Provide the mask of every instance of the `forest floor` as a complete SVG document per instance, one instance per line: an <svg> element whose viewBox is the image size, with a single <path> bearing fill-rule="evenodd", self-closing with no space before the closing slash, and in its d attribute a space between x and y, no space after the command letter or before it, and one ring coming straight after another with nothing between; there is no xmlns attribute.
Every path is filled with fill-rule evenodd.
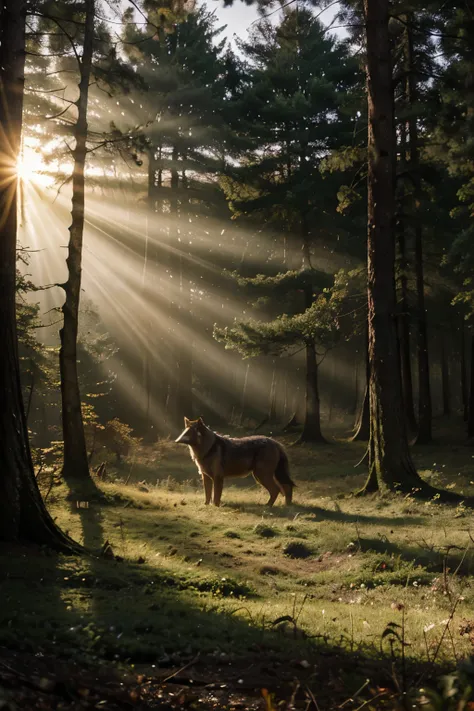
<svg viewBox="0 0 474 711"><path fill-rule="evenodd" d="M411 707L430 708L428 692L420 696L420 684L435 687L440 673L455 668L474 651L474 517L470 510L414 500L407 496L356 498L351 495L364 481L365 467L353 468L364 454L365 444L334 440L324 447L289 447L292 475L297 484L291 508L279 500L273 509L265 508L266 493L250 477L224 489L222 508L204 507L200 484L186 448L164 441L144 450L106 482L99 482L107 503L82 502L61 483L48 493L48 507L60 526L90 549L105 549L102 556L72 557L54 555L46 550L0 549L0 699L15 698L16 708L227 708L302 708L327 709L397 708L400 691L413 691ZM422 476L435 485L472 495L474 491L474 452L460 441L448 443L440 428L437 444L413 449L415 461ZM467 665L454 683L468 702L471 669ZM263 699L262 688L276 697Z"/></svg>

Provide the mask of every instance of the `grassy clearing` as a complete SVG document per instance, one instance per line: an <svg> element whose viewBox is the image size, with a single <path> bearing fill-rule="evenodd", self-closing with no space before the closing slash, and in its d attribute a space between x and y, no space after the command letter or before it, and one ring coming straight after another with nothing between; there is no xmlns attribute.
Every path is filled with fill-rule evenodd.
<svg viewBox="0 0 474 711"><path fill-rule="evenodd" d="M66 531L89 547L99 549L107 540L118 560L56 557L45 552L0 551L0 644L34 650L58 650L62 656L96 661L104 659L165 667L193 657L198 651L228 666L252 654L297 665L338 647L348 654L361 652L374 659L399 644L394 636L381 637L391 621L404 627L406 659L451 665L473 650L468 634L459 634L465 620L474 620L474 529L471 511L415 501L406 497L357 499L349 495L363 482L364 472L353 467L363 453L365 445L340 443L319 448L290 448L292 471L298 486L293 507L264 508L266 493L249 478L225 489L221 509L202 505L203 494L186 450L165 442L120 474L121 480L101 484L110 505L78 508L63 484L52 489L48 502L52 514ZM432 482L472 494L470 449L439 446L416 452L417 465Z"/></svg>

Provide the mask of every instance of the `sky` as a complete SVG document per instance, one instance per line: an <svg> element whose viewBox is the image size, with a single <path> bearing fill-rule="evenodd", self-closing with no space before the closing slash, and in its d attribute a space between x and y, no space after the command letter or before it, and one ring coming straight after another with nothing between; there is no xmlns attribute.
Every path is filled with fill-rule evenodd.
<svg viewBox="0 0 474 711"><path fill-rule="evenodd" d="M233 5L229 7L224 7L222 0L205 0L204 4L210 9L215 10L217 16L222 25L227 25L225 33L232 43L235 36L239 38L245 38L251 24L257 20L259 16L257 10L256 5L248 6L241 0L234 0ZM328 24L332 21L337 8L332 2L328 9L321 13L320 18L323 23ZM280 13L277 11L270 11L273 20L278 21ZM342 37L345 33L340 30L336 30L336 34Z"/></svg>
<svg viewBox="0 0 474 711"><path fill-rule="evenodd" d="M232 6L228 7L224 7L222 2L214 0L207 0L206 4L209 9L214 10L221 23L227 25L225 32L231 41L235 35L241 38L245 38L249 27L258 17L256 6L248 6L243 2L236 0Z"/></svg>
<svg viewBox="0 0 474 711"><path fill-rule="evenodd" d="M210 10L214 10L220 23L227 26L223 34L228 38L235 49L234 37L241 38L246 38L248 30L253 22L255 22L259 17L257 10L256 4L249 6L242 0L233 0L232 6L224 7L224 0L198 0L198 5L206 5ZM330 23L334 16L337 4L332 2L327 10L321 13L320 18L323 23ZM275 8L268 11L274 21L278 21L279 15L278 4L275 4ZM131 4L126 0L122 0L122 8L124 9ZM336 34L341 36L345 33L336 30Z"/></svg>

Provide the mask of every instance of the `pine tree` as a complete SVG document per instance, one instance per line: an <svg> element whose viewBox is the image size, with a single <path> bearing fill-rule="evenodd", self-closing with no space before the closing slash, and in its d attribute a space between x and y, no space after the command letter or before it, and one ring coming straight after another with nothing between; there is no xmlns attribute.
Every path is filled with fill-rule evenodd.
<svg viewBox="0 0 474 711"><path fill-rule="evenodd" d="M218 40L221 30L215 27L215 18L207 10L202 9L183 18L172 27L153 13L149 19L157 31L157 37L146 40L148 29L140 31L128 24L125 35L129 55L148 86L147 99L151 113L141 119L147 127L142 136L141 148L146 153L148 170L149 243L144 268L144 289L148 299L157 304L164 317L151 354L148 350L144 355L145 397L148 403L151 396L161 401L162 410L167 410L168 427L180 424L184 413L191 418L193 409L192 396L193 388L192 337L189 332L194 318L192 300L196 284L195 268L192 261L192 253L200 242L198 223L202 223L222 202L217 180L225 169L226 156L231 153L232 133L227 124L229 88L232 78L227 76L233 65L231 54L224 52L224 42ZM160 283L149 279L148 271L161 270ZM156 371L161 383L148 377L151 371Z"/></svg>
<svg viewBox="0 0 474 711"><path fill-rule="evenodd" d="M449 251L450 262L458 275L458 294L454 302L463 305L465 315L471 317L474 312L474 293L471 282L471 276L474 263L474 253L471 246L474 233L474 223L472 219L474 207L474 172L473 168L474 146L474 60L473 41L474 35L473 2L469 0L465 3L455 2L440 7L438 15L438 33L440 37L440 46L445 59L435 83L435 88L439 95L439 101L433 114L430 127L433 132L433 145L431 152L435 159L445 167L448 173L445 178L457 186L457 202L451 203L451 214L455 222L452 228L455 232ZM473 419L468 428L474 432L474 411L468 414Z"/></svg>
<svg viewBox="0 0 474 711"><path fill-rule="evenodd" d="M415 491L421 483L410 457L402 400L401 374L395 316L395 161L394 100L392 84L392 65L389 32L389 1L364 0L366 25L369 138L368 145L368 294L369 324L370 403L369 477L364 491L400 489L404 491Z"/></svg>
<svg viewBox="0 0 474 711"><path fill-rule="evenodd" d="M67 176L66 181L72 183L71 223L67 258L68 278L61 286L66 294L62 309L64 320L60 333L61 347L59 353L61 384L64 452L63 473L69 479L80 479L90 483L90 476L84 430L78 370L77 347L82 270L82 259L85 206L85 179L86 157L91 150L96 150L97 144L92 148L90 142L95 133L88 125L89 92L92 78L101 89L119 86L127 88L133 80L133 73L123 65L110 41L110 36L103 23L97 18L101 3L94 0L58 3L53 0L42 3L34 25L35 31L30 42L35 50L35 65L39 75L30 74L30 100L25 111L36 131L52 120L61 132L71 136L74 146L67 157L72 163L72 176ZM49 87L58 83L58 77L65 73L78 75L78 97L70 99L60 91ZM99 145L106 144L111 138L102 129L99 133ZM48 62L54 70L46 72L46 83L42 82ZM37 111L47 112L39 121Z"/></svg>
<svg viewBox="0 0 474 711"><path fill-rule="evenodd" d="M306 355L306 385L305 414L302 432L298 442L325 443L321 428L320 403L318 379L318 369L320 361L337 342L340 335L339 319L347 288L347 279L344 273L338 274L332 288L322 288L322 284L327 283L327 275L311 270L296 272L288 272L272 277L261 275L253 279L237 278L239 285L249 290L269 296L280 305L286 302L289 311L270 321L255 320L237 321L232 327L214 328L214 338L224 344L226 348L236 350L246 358L264 354L273 356L290 355L303 347ZM298 310L298 302L302 293L304 302L303 309Z"/></svg>
<svg viewBox="0 0 474 711"><path fill-rule="evenodd" d="M287 235L289 249L302 250L303 267L311 266L311 242L317 240L328 242L334 233L344 231L342 219L337 221L334 176L322 176L319 170L323 161L337 146L350 144L355 112L360 100L358 68L345 45L326 35L323 26L306 10L288 10L277 28L264 20L256 26L248 42L240 45L247 63L247 87L237 107L240 132L251 142L246 148L242 167L234 172L226 190L236 215L256 216L268 226L278 224Z"/></svg>
<svg viewBox="0 0 474 711"><path fill-rule="evenodd" d="M15 309L17 253L17 185L16 164L20 151L22 120L25 51L25 30L27 3L20 0L4 0L0 9L0 146L0 262L2 266L0 273L0 325L3 345L0 351L0 387L2 393L0 419L0 539L9 542L21 539L30 543L49 545L59 550L72 551L75 545L57 528L43 504L34 476L21 388Z"/></svg>
<svg viewBox="0 0 474 711"><path fill-rule="evenodd" d="M460 500L449 492L437 492L423 482L417 474L409 453L402 393L401 369L396 321L395 262L395 186L396 164L394 107L394 82L392 56L391 20L392 4L387 0L363 0L363 11L359 1L343 3L344 14L356 20L356 35L365 42L368 98L368 256L369 363L370 367L370 413L369 476L364 491L387 490L400 490L429 496L436 492L442 500Z"/></svg>
<svg viewBox="0 0 474 711"><path fill-rule="evenodd" d="M331 174L323 176L320 170L323 161L341 142L346 143L353 128L352 113L359 96L358 74L345 46L324 34L323 27L307 10L291 9L284 14L278 28L263 20L256 26L249 41L240 45L246 62L244 83L245 89L236 101L236 121L239 125L238 132L248 142L238 168L233 169L223 183L234 216L250 228L264 226L264 231L275 241L275 250L283 241L283 261L286 266L300 262L303 276L302 297L299 307L302 314L314 308L313 285L310 276L313 265L312 246L316 243L328 249L344 231L337 219L336 176ZM306 411L302 439L306 441L323 441L320 424L318 384L318 360L314 339L301 340L306 352ZM285 280L288 276L283 273L275 278Z"/></svg>
<svg viewBox="0 0 474 711"><path fill-rule="evenodd" d="M79 306L80 300L85 203L85 167L87 151L87 138L88 128L87 119L89 86L91 79L94 40L95 0L85 0L84 33L82 55L78 60L80 73L79 90L79 97L77 101L77 118L74 131L75 146L73 153L74 164L72 179L72 202L70 234L67 263L68 269L68 280L62 285L65 292L65 301L62 308L64 323L60 331L61 347L59 357L60 362L64 451L63 474L68 479L90 479L90 474L86 445L77 367L77 345Z"/></svg>
<svg viewBox="0 0 474 711"><path fill-rule="evenodd" d="M426 308L425 299L423 220L421 210L423 202L422 170L420 156L419 119L418 115L422 86L426 92L427 80L433 71L433 62L432 57L435 52L435 46L429 33L429 13L408 12L400 18L403 23L400 42L402 50L399 70L401 77L401 132L405 139L400 147L402 175L409 177L401 180L402 190L401 212L407 211L407 200L412 202L408 210L414 225L414 264L416 291L416 333L419 393L418 398L418 423L415 427L411 384L410 361L411 357L408 330L409 317L406 278L407 260L402 254L401 276L402 286L402 310L401 325L403 336L401 343L405 391L404 402L408 427L413 432L417 431L417 442L425 444L432 440L432 414ZM400 240L406 229L403 219L399 223Z"/></svg>

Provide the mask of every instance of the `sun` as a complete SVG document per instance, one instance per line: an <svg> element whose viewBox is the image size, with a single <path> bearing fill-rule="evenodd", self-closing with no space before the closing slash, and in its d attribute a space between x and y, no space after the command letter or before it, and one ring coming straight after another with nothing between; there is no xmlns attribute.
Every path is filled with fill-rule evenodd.
<svg viewBox="0 0 474 711"><path fill-rule="evenodd" d="M44 184L49 182L49 176L45 175L46 165L39 149L36 149L26 145L23 148L22 154L18 158L16 165L16 173L19 179L26 183L27 182L35 182Z"/></svg>
<svg viewBox="0 0 474 711"><path fill-rule="evenodd" d="M32 172L22 158L18 158L16 165L16 173L19 179L24 181L28 181L32 176Z"/></svg>

